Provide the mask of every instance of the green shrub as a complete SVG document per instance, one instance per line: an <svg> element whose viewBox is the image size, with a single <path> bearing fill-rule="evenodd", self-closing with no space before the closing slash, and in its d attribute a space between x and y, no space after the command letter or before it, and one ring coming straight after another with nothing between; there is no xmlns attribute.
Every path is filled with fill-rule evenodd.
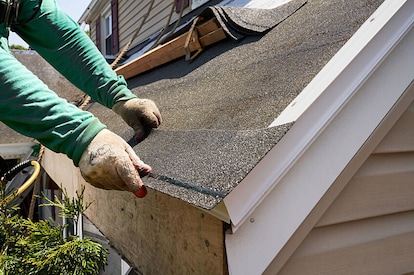
<svg viewBox="0 0 414 275"><path fill-rule="evenodd" d="M107 263L107 250L97 243L89 239L80 239L75 236L70 236L65 239L63 233L64 226L59 225L55 226L51 220L47 221L42 220L37 222L21 217L16 214L16 207L8 208L4 195L4 191L0 195L3 198L0 202L0 275L8 275L23 274L28 275L35 274L40 275L44 274L51 275L72 274L77 275L98 274L104 268ZM81 194L77 194L77 197L71 200L65 199L61 201L55 196L55 201L48 200L48 206L55 206L59 207L61 216L67 218L71 218L77 221L79 215L88 208L83 205L83 188Z"/></svg>

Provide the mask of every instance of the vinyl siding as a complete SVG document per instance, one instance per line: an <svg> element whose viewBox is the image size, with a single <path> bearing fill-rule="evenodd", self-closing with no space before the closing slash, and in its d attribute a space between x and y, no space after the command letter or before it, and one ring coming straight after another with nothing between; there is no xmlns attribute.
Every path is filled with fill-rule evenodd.
<svg viewBox="0 0 414 275"><path fill-rule="evenodd" d="M119 35L119 50L121 51L139 28L139 33L132 43L130 49L146 40L151 36L162 30L166 25L172 9L174 1L172 0L154 0L154 1L151 7L151 0L140 1L126 0L118 0L118 13ZM173 24L179 18L179 14L174 9L169 25ZM96 30L92 27L91 30L91 38L96 44ZM95 27L95 23L98 18L93 18L91 25ZM183 15L189 12L190 8L188 7L184 10ZM148 12L149 12L148 16L144 24L142 23L145 17Z"/></svg>
<svg viewBox="0 0 414 275"><path fill-rule="evenodd" d="M414 205L414 131L412 126L414 122L414 105L413 102L355 175L285 265L279 274L399 274L414 272Z"/></svg>

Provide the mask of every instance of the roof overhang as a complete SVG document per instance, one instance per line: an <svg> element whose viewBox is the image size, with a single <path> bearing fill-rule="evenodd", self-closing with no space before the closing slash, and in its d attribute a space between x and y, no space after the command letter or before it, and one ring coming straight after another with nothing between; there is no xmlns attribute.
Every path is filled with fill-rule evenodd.
<svg viewBox="0 0 414 275"><path fill-rule="evenodd" d="M407 107L414 99L414 88L408 89L414 78L414 56L411 49L414 44L414 1L386 0L298 96L270 126L296 121L294 125L282 139L251 172L224 200L232 225L233 234L226 235L226 248L230 274L260 274L267 270L274 274L278 271L334 199ZM280 261L274 261L275 257L279 257Z"/></svg>
<svg viewBox="0 0 414 275"><path fill-rule="evenodd" d="M103 8L107 6L110 2L109 0L92 0L90 4L87 7L79 19L78 22L80 25L84 23L89 24L98 16Z"/></svg>

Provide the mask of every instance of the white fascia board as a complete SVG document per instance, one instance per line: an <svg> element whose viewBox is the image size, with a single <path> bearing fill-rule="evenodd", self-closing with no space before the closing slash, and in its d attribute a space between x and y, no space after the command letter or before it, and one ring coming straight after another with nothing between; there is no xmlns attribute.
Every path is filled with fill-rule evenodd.
<svg viewBox="0 0 414 275"><path fill-rule="evenodd" d="M25 157L32 151L33 147L34 146L38 145L38 143L30 142L27 142L23 143L18 143L4 144L0 144L0 156L1 156L5 159L18 159L24 157Z"/></svg>
<svg viewBox="0 0 414 275"><path fill-rule="evenodd" d="M296 103L303 107L290 106L294 115L279 121L296 121L285 136L235 189L224 199L232 224L233 234L226 234L226 249L230 274L261 274L281 251L338 177L350 163L407 89L414 78L414 56L411 51L414 44L414 1L403 1L387 0L378 9L304 90L307 94L299 96Z"/></svg>

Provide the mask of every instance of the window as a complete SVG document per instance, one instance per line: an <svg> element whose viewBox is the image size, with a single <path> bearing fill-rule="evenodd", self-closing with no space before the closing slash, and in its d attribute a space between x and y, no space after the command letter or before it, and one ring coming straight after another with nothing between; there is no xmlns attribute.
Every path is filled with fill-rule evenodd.
<svg viewBox="0 0 414 275"><path fill-rule="evenodd" d="M102 23L103 29L102 27L103 47L102 52L106 55L111 55L112 53L112 16L110 7L108 7L103 15L102 20L103 25Z"/></svg>
<svg viewBox="0 0 414 275"><path fill-rule="evenodd" d="M105 51L104 51L106 55L111 55L112 53L112 16L110 13L108 16L104 18L104 28L103 33L105 45Z"/></svg>
<svg viewBox="0 0 414 275"><path fill-rule="evenodd" d="M114 55L118 52L119 48L118 27L118 0L112 0L110 4L104 9L99 18L96 22L96 44L100 50L104 55Z"/></svg>

